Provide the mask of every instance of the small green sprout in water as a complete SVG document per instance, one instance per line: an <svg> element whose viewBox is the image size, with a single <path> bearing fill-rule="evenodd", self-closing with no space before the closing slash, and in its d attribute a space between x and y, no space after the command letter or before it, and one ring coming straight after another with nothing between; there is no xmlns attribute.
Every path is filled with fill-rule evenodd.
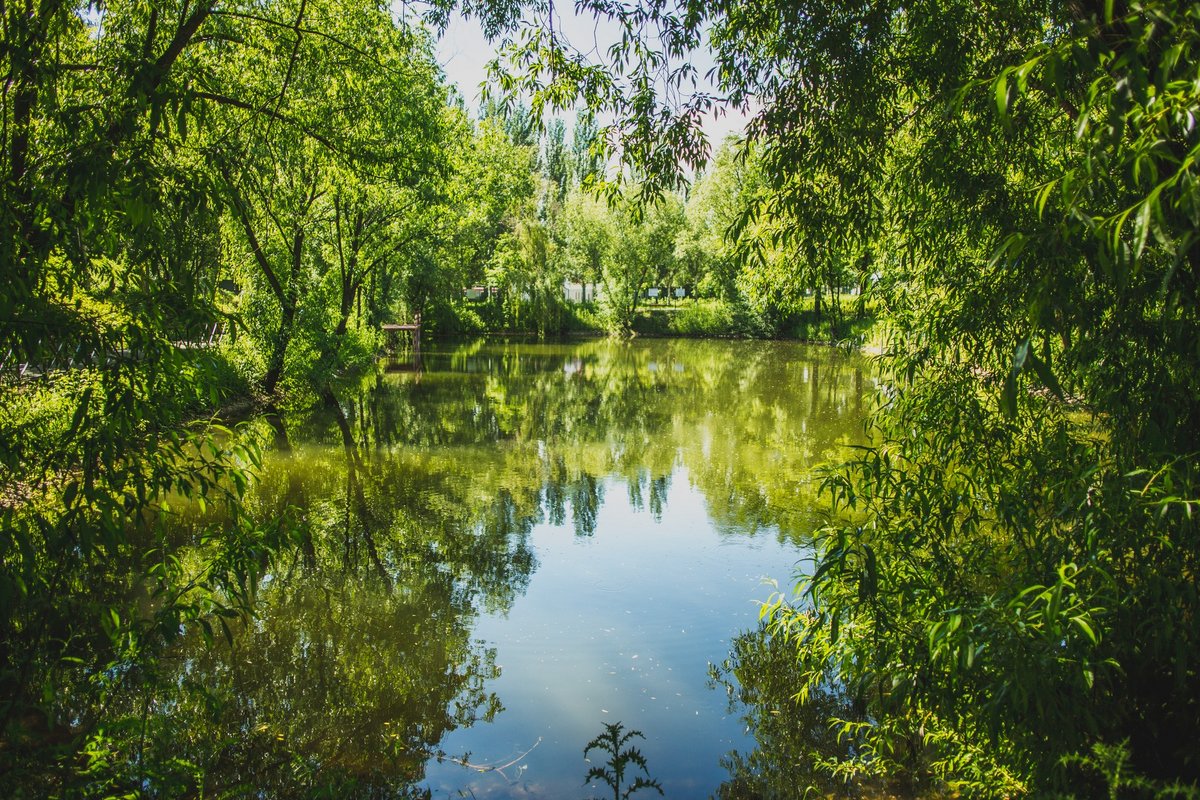
<svg viewBox="0 0 1200 800"><path fill-rule="evenodd" d="M603 767L591 766L585 778L585 786L595 780L605 781L612 789L614 800L626 800L638 790L647 788L656 790L662 796L664 792L658 780L650 778L645 758L636 747L631 746L621 750L633 738L646 738L639 730L624 731L622 722L618 722L614 724L604 723L605 731L589 742L584 749L585 761L593 748L609 754L607 764ZM630 764L640 767L645 776L637 775L622 794L621 787L625 780L626 769Z"/></svg>

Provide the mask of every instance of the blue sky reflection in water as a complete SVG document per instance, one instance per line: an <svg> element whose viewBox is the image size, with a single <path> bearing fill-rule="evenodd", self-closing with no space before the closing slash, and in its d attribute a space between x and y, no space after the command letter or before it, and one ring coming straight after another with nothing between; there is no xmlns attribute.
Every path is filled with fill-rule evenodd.
<svg viewBox="0 0 1200 800"><path fill-rule="evenodd" d="M229 649L198 647L184 663L189 678L212 688L188 725L203 740L230 741L214 768L228 781L279 789L316 783L361 787L362 795L430 790L434 797L585 798L583 746L611 721L645 732L641 748L669 798L707 797L730 779L721 758L756 748L738 709L730 712L724 689L709 687L708 666L728 657L734 637L754 626L771 577L787 587L820 518L813 470L859 439L872 390L861 360L833 350L779 342L658 341L555 344L480 343L429 350L419 371L398 364L324 394L316 411L265 415L247 429L270 448L251 502L262 515L294 514L296 550L259 588L258 616ZM304 765L299 779L264 768L270 764ZM453 759L484 767L513 763L501 771L477 771Z"/></svg>
<svg viewBox="0 0 1200 800"><path fill-rule="evenodd" d="M580 532L569 506L560 525L548 520L532 527L528 541L537 563L528 587L506 612L480 616L473 634L495 650L500 676L489 684L505 708L493 721L451 731L440 744L446 753L478 766L510 766L481 773L449 761L428 764L426 785L438 796L515 797L584 797L582 746L611 721L645 732L640 747L669 797L708 797L728 776L719 759L732 749L754 749L738 712L730 712L725 692L710 687L707 666L727 658L732 636L757 624L758 604L772 592L768 578L788 586L814 517L795 507L811 498L808 469L860 432L864 365L825 350L771 343L651 343L487 348L470 357L427 357L429 375L445 369L492 376L534 370L566 382L594 382L600 391L623 381L655 387L629 416L626 431L596 425L587 436L526 429L542 455L565 446L597 470L600 500L593 533ZM519 436L497 443L501 449L522 447Z"/></svg>
<svg viewBox="0 0 1200 800"><path fill-rule="evenodd" d="M758 599L765 599L772 589L762 583L767 576L786 582L801 546L780 540L769 530L754 538L716 532L706 513L703 495L689 484L686 469L674 473L659 523L646 508L634 509L621 478L605 481L605 502L592 537L576 537L571 525L538 525L530 539L539 564L528 589L507 615L487 615L476 624L475 634L496 647L501 676L490 685L506 708L492 723L458 730L442 741L449 754L470 751L473 764L504 764L537 744L525 758L503 771L473 775L454 763L430 766L428 784L438 795L468 788L478 797L582 797L581 776L586 770L581 747L607 723L619 721L646 734L640 746L669 797L707 797L726 776L718 761L729 749L747 747L743 722L728 712L725 694L707 686L707 665L727 656L731 635L756 623Z"/></svg>

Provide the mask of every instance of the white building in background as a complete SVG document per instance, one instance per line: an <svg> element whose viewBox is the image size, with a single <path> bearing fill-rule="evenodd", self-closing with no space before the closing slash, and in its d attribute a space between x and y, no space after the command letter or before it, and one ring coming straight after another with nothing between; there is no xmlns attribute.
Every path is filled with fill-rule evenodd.
<svg viewBox="0 0 1200 800"><path fill-rule="evenodd" d="M581 283L569 281L564 281L563 287L564 299L569 302L578 303L584 303L597 301L601 296L602 293L600 285L595 283Z"/></svg>

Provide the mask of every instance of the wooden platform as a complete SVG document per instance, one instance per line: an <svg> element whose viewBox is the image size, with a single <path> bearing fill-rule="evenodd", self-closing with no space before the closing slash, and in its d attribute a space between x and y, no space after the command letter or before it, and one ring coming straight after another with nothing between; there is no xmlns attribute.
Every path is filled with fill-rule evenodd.
<svg viewBox="0 0 1200 800"><path fill-rule="evenodd" d="M413 352L419 353L420 347L421 325L421 316L417 314L412 323L385 323L380 326L387 337L389 351L395 352L395 339L401 335L410 335Z"/></svg>

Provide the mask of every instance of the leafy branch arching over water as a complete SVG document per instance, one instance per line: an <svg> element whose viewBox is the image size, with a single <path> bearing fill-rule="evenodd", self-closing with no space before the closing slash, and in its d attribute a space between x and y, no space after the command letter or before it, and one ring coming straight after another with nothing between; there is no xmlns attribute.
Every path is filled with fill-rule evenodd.
<svg viewBox="0 0 1200 800"><path fill-rule="evenodd" d="M673 7L590 2L624 27L633 42L647 28L661 34L659 48L620 47L600 75L582 71L571 95L555 70L528 70L523 84L547 104L582 96L621 118L613 133L660 187L679 179L678 160L696 155L695 121L713 100L703 93L657 102L654 81L685 88L692 73L687 51L705 37L714 48L722 89L734 104L757 100L747 135L765 150L763 201L743 216L741 229L773 224L771 245L820 270L840 264L876 263L891 330L879 367L887 393L872 446L830 478L827 488L843 519L822 532L818 556L800 577L800 598L770 608L777 635L790 638L800 659L802 698L835 681L871 709L868 721L844 727L857 746L838 766L846 772L904 776L977 796L1053 793L1103 794L1069 766L1099 746L1127 748L1130 769L1163 786L1200 785L1200 621L1198 488L1200 484L1200 104L1200 8L1170 0L748 2L741 0ZM514 61L548 62L546 39L516 43Z"/></svg>

